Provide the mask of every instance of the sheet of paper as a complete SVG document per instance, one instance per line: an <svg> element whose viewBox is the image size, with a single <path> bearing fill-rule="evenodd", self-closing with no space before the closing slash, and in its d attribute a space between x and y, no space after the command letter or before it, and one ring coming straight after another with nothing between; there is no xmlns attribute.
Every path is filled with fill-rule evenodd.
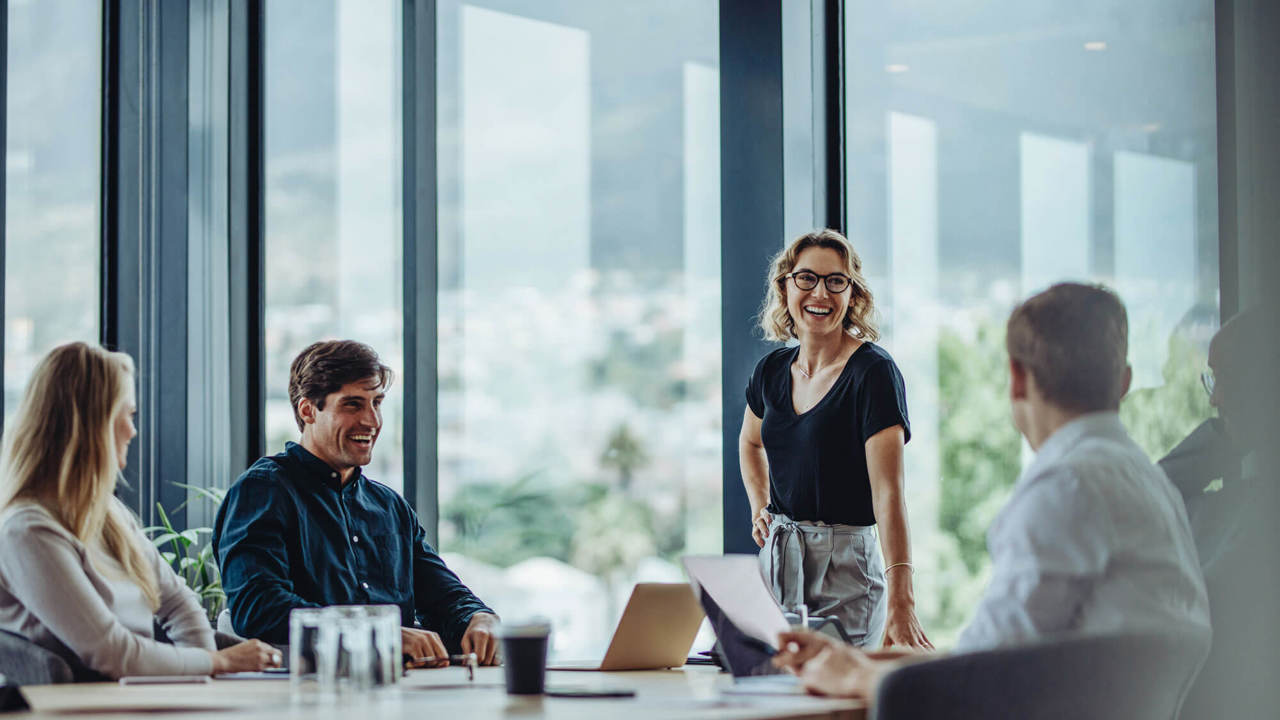
<svg viewBox="0 0 1280 720"><path fill-rule="evenodd" d="M684 556L683 561L687 573L702 592L707 592L732 623L745 634L773 646L777 643L778 634L791 629L781 609L765 583L758 558L754 555L732 554L719 556Z"/></svg>

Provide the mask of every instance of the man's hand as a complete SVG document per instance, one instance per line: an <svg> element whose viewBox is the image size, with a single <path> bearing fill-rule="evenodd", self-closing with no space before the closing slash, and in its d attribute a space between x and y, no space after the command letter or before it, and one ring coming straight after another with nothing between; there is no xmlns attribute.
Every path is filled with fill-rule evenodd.
<svg viewBox="0 0 1280 720"><path fill-rule="evenodd" d="M423 666L432 668L445 667L449 666L449 654L438 634L434 632L413 628L401 627L402 641L402 652L414 660L419 658L430 657L436 658L436 660Z"/></svg>
<svg viewBox="0 0 1280 720"><path fill-rule="evenodd" d="M779 651L773 656L772 661L775 667L786 669L798 674L806 663L826 648L835 645L835 640L828 636L816 632L803 630L779 633Z"/></svg>
<svg viewBox="0 0 1280 720"><path fill-rule="evenodd" d="M880 679L893 666L889 661L872 658L860 650L821 634L808 631L793 631L779 634L780 651L772 659L776 666L788 669L797 675L801 683L810 693L829 696L871 698Z"/></svg>
<svg viewBox="0 0 1280 720"><path fill-rule="evenodd" d="M752 525L752 536L758 547L763 547L769 535L769 529L772 519L772 514L762 507L755 516Z"/></svg>
<svg viewBox="0 0 1280 720"><path fill-rule="evenodd" d="M497 616L487 613L478 612L473 615L461 640L460 645L463 653L475 653L478 663L482 665L496 665L498 643L496 635Z"/></svg>

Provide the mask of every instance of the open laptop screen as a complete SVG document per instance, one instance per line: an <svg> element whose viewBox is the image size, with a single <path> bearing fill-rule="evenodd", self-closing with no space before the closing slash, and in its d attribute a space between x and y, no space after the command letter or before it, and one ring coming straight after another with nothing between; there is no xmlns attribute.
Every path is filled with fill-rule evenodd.
<svg viewBox="0 0 1280 720"><path fill-rule="evenodd" d="M721 610L709 593L703 590L698 593L700 602L717 638L717 647L723 664L728 668L735 678L753 676L782 674L784 672L772 665L771 659L777 648L743 633Z"/></svg>

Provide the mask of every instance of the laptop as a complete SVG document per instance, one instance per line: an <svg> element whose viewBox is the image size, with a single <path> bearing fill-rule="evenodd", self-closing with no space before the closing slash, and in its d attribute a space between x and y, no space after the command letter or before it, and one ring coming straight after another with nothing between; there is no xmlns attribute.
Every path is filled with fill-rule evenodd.
<svg viewBox="0 0 1280 720"><path fill-rule="evenodd" d="M782 611L764 581L755 555L726 555L722 556L686 556L683 561L695 592L717 639L716 649L723 665L733 675L734 684L722 691L729 694L765 694L798 695L806 693L795 676L772 665L772 658L777 652L775 645L778 632L791 629Z"/></svg>
<svg viewBox="0 0 1280 720"><path fill-rule="evenodd" d="M634 587L602 662L549 663L547 670L623 671L628 670L649 670L680 667L684 665L704 616L703 610L687 583L639 583Z"/></svg>

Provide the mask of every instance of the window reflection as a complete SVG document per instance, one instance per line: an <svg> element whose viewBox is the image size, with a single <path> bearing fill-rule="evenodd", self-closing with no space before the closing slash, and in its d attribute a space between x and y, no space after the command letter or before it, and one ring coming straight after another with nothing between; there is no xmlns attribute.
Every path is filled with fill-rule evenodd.
<svg viewBox="0 0 1280 720"><path fill-rule="evenodd" d="M266 301L265 320L267 452L274 453L299 436L288 397L289 364L300 350L319 339L352 338L373 346L398 375L403 373L401 160L400 3L390 0L274 0L266 4L265 78L266 156ZM367 476L399 490L403 489L402 386L393 387L384 404L384 426Z"/></svg>
<svg viewBox="0 0 1280 720"><path fill-rule="evenodd" d="M863 257L873 289L887 317L885 343L903 369L915 432L906 452L907 491L917 566L917 600L932 640L947 644L978 597L988 565L983 535L1027 455L1009 420L1003 344L1003 323L1015 301L1061 279L1107 282L1121 294L1129 309L1134 390L1122 405L1122 417L1139 443L1157 459L1210 412L1197 378L1217 313L1217 224L1213 4L1205 0L1183 0L1139 6L1114 0L1085 6L1041 0L964 5L894 1L845 3L849 236Z"/></svg>
<svg viewBox="0 0 1280 720"><path fill-rule="evenodd" d="M553 655L584 657L603 652L633 581L683 581L678 555L721 550L718 10L713 0L615 3L581 0L496 0L438 3L439 199L440 545L452 567L499 611L542 614L554 621Z"/></svg>
<svg viewBox="0 0 1280 720"><path fill-rule="evenodd" d="M101 62L101 5L65 0L8 3L5 273L4 411L6 419L12 414L36 362L52 347L73 340L98 340Z"/></svg>

